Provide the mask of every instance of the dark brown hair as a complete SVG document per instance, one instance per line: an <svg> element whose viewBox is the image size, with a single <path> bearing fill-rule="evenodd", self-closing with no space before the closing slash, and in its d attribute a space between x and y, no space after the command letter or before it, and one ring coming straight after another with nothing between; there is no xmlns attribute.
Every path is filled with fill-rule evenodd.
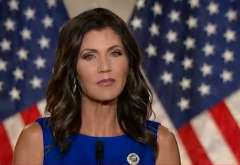
<svg viewBox="0 0 240 165"><path fill-rule="evenodd" d="M46 108L46 112L50 114L49 120L50 122L50 127L53 133L53 145L59 145L60 149L63 154L67 151L71 144L67 139L79 131L81 126L81 106L79 102L81 99L81 91L79 83L77 86L77 92L73 93L73 83L76 77L76 71L77 55L79 51L82 39L86 33L92 30L100 30L106 28L110 28L116 32L120 37L124 46L124 48L128 57L129 71L126 84L118 99L117 112L119 123L126 135L135 140L149 146L153 149L154 157L156 160L157 150L156 137L144 127L144 123L149 119L153 112L151 107L152 103L152 94L149 87L142 74L140 68L141 56L137 44L133 36L126 23L122 19L112 12L103 8L96 8L84 12L69 20L63 27L60 33L59 40L57 47L56 58L53 75L49 84L46 95L47 104Z"/></svg>

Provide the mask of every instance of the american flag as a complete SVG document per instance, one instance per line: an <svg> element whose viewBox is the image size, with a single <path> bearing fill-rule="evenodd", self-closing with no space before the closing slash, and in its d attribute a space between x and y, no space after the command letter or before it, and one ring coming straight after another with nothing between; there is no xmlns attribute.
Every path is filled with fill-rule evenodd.
<svg viewBox="0 0 240 165"><path fill-rule="evenodd" d="M46 86L51 75L54 60L57 41L60 29L69 18L63 2L60 0L0 0L0 164L11 163L13 150L17 139L24 126L44 115L43 111L45 106L44 94L46 90Z"/></svg>
<svg viewBox="0 0 240 165"><path fill-rule="evenodd" d="M156 114L156 119L175 133L179 145L179 149L181 154L182 164L240 164L240 93L239 89L240 85L240 24L239 20L240 2L231 0L138 0L135 5L131 16L130 17L129 24L136 38L143 56L142 69L149 82L154 92L155 97L154 110Z"/></svg>

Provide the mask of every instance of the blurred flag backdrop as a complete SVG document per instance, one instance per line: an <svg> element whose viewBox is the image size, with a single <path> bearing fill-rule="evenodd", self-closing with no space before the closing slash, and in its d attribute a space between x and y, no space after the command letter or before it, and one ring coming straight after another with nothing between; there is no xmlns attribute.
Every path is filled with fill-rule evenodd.
<svg viewBox="0 0 240 165"><path fill-rule="evenodd" d="M44 98L44 91L46 90L46 86L52 72L52 68L55 55L54 54L60 29L64 23L69 19L63 3L61 0L0 0L0 122L0 164L10 163L12 158L12 150L14 147L19 134L24 127L26 125L43 115L43 110L45 105Z"/></svg>
<svg viewBox="0 0 240 165"><path fill-rule="evenodd" d="M227 0L140 0L137 1L129 23L137 39L139 46L144 57L142 67L156 95L157 100L154 108L159 120L174 131L178 139L183 164L240 164L240 133L239 129L240 123L240 94L239 90L240 84L240 25L239 19L240 1Z"/></svg>
<svg viewBox="0 0 240 165"><path fill-rule="evenodd" d="M129 25L136 38L143 57L142 68L154 92L155 97L154 108L156 119L169 128L174 132L178 141L182 160L182 164L240 164L240 133L239 129L240 123L240 94L239 90L240 84L240 62L239 31L240 27L239 20L239 1L219 0L137 0L130 17ZM23 127L39 117L44 116L43 112L45 107L44 92L51 73L59 30L65 22L69 19L63 2L59 0L0 0L0 134L0 163L10 163L12 158L12 150Z"/></svg>

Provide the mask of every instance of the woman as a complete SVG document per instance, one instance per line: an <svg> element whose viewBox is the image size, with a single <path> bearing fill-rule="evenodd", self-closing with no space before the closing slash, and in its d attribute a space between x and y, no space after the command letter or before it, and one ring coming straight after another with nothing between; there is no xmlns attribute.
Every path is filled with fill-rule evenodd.
<svg viewBox="0 0 240 165"><path fill-rule="evenodd" d="M18 140L14 153L13 164L176 164L180 164L180 157L174 135L159 123L148 120L152 113L151 105L152 101L152 97L151 92L140 70L140 53L133 37L123 20L110 11L102 8L97 8L82 13L67 22L61 31L57 49L56 62L54 68L54 72L47 90L46 97L47 102L46 111L50 114L48 118L42 118L26 127L22 132Z"/></svg>

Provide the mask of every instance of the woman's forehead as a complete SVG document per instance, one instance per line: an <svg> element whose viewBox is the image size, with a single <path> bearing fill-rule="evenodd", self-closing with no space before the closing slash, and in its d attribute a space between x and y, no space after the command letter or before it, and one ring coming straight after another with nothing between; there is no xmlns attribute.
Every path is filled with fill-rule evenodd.
<svg viewBox="0 0 240 165"><path fill-rule="evenodd" d="M98 45L102 46L107 45L122 45L121 39L119 35L116 32L109 28L105 28L105 29L98 30L94 30L90 31L84 35L82 42L82 43L81 47L83 48L87 46L91 46Z"/></svg>

